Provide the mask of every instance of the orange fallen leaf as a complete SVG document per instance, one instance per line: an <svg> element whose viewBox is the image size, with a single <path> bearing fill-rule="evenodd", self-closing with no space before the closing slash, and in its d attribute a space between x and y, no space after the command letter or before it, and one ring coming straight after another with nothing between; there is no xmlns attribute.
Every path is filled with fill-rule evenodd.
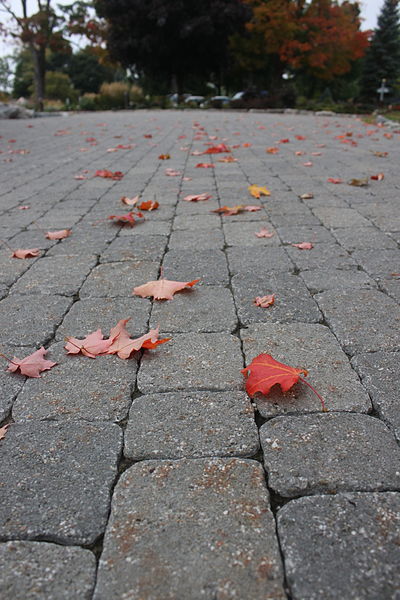
<svg viewBox="0 0 400 600"><path fill-rule="evenodd" d="M211 163L198 163L196 166L196 168L215 168L215 165Z"/></svg>
<svg viewBox="0 0 400 600"><path fill-rule="evenodd" d="M279 140L278 144L279 143L283 143L281 144L285 143L289 143L291 141L287 138L286 138Z"/></svg>
<svg viewBox="0 0 400 600"><path fill-rule="evenodd" d="M217 209L210 211L218 214L222 214L226 216L230 216L239 214L239 213L244 211L244 206L242 205L239 205L231 207L227 206L223 206Z"/></svg>
<svg viewBox="0 0 400 600"><path fill-rule="evenodd" d="M265 228L260 228L262 229L258 232L255 232L255 236L259 238L270 238L274 236L274 232L270 232Z"/></svg>
<svg viewBox="0 0 400 600"><path fill-rule="evenodd" d="M370 179L380 181L384 179L384 175L383 173L379 173L375 175L371 175Z"/></svg>
<svg viewBox="0 0 400 600"><path fill-rule="evenodd" d="M266 153L273 154L277 154L279 152L279 148L277 147L270 147L266 149Z"/></svg>
<svg viewBox="0 0 400 600"><path fill-rule="evenodd" d="M229 163L238 162L238 159L233 157L234 156L228 156L219 159L218 162Z"/></svg>
<svg viewBox="0 0 400 600"><path fill-rule="evenodd" d="M170 154L162 154L157 157L161 160L167 160L171 158Z"/></svg>
<svg viewBox="0 0 400 600"><path fill-rule="evenodd" d="M253 145L250 143L244 143L243 142L242 147L247 148L251 147Z"/></svg>
<svg viewBox="0 0 400 600"><path fill-rule="evenodd" d="M343 180L339 178L331 178L331 177L327 179L327 182L335 184L339 184L343 183Z"/></svg>
<svg viewBox="0 0 400 600"><path fill-rule="evenodd" d="M306 137L305 137L301 135L295 135L295 138L300 141L306 140Z"/></svg>
<svg viewBox="0 0 400 600"><path fill-rule="evenodd" d="M323 399L313 387L299 375L307 376L308 372L304 369L291 367L277 361L270 355L265 353L255 357L249 365L241 371L247 380L246 383L246 391L250 397L254 397L257 391L264 395L268 394L273 386L279 384L283 392L288 391L292 386L300 380L308 386L319 397L324 413L326 410Z"/></svg>
<svg viewBox="0 0 400 600"><path fill-rule="evenodd" d="M132 227L133 227L136 221L135 216L141 218L144 216L139 212L135 213L131 211L127 213L122 215L113 215L107 216L108 220L112 220L116 223L126 224L131 226Z"/></svg>
<svg viewBox="0 0 400 600"><path fill-rule="evenodd" d="M291 245L301 250L309 250L313 248L314 247L312 243L310 242L303 242L301 243L292 243Z"/></svg>
<svg viewBox="0 0 400 600"><path fill-rule="evenodd" d="M105 169L101 170L97 170L95 173L95 177L109 178L114 180L118 180L122 179L124 175L121 171L117 171L113 172L109 170Z"/></svg>
<svg viewBox="0 0 400 600"><path fill-rule="evenodd" d="M388 152L384 152L377 151L373 152L374 155L378 157L386 157L388 156Z"/></svg>
<svg viewBox="0 0 400 600"><path fill-rule="evenodd" d="M212 198L212 196L208 194L204 193L202 194L194 194L186 196L182 199L188 202L206 201Z"/></svg>
<svg viewBox="0 0 400 600"><path fill-rule="evenodd" d="M72 234L72 230L70 229L62 229L64 230L59 230L50 232L46 232L45 237L48 239L52 240L56 240L63 239L68 237Z"/></svg>
<svg viewBox="0 0 400 600"><path fill-rule="evenodd" d="M268 189L265 187L253 184L248 187L248 190L252 196L258 199L262 196L269 196L271 195Z"/></svg>
<svg viewBox="0 0 400 600"><path fill-rule="evenodd" d="M32 249L20 249L14 250L11 256L20 259L30 258L39 256L40 252L40 250L36 248Z"/></svg>
<svg viewBox="0 0 400 600"><path fill-rule="evenodd" d="M155 210L159 207L159 203L156 201L144 201L137 207L141 210L147 211L151 211Z"/></svg>
<svg viewBox="0 0 400 600"><path fill-rule="evenodd" d="M138 286L133 289L133 294L143 297L152 297L156 300L172 300L175 293L187 287L192 287L201 280L199 278L189 282L172 281L162 278L156 281L150 281L145 284Z"/></svg>
<svg viewBox="0 0 400 600"><path fill-rule="evenodd" d="M360 187L364 187L368 186L368 177L366 178L359 179L355 178L351 179L348 183L350 185Z"/></svg>
<svg viewBox="0 0 400 600"><path fill-rule="evenodd" d="M152 349L170 340L171 338L158 339L159 327L150 330L147 334L135 339L130 338L130 334L126 331L125 326L129 319L121 319L118 323L110 332L110 340L113 340L106 354L117 354L120 359L128 359L134 351L138 351L142 348Z"/></svg>
<svg viewBox="0 0 400 600"><path fill-rule="evenodd" d="M19 369L21 374L29 377L40 378L40 372L50 369L58 363L44 359L44 356L47 352L46 348L42 347L30 355L21 360L15 357L11 360L9 360L9 365L7 371L14 372Z"/></svg>
<svg viewBox="0 0 400 600"><path fill-rule="evenodd" d="M68 354L77 354L81 352L84 355L91 358L96 358L98 355L106 353L113 341L109 339L103 339L103 335L100 328L98 330L90 334L81 340L74 337L67 337L67 343L64 347L67 351Z"/></svg>
<svg viewBox="0 0 400 600"><path fill-rule="evenodd" d="M256 297L253 302L255 305L264 308L266 308L273 305L275 301L275 296L276 295L272 294L271 295L267 295L262 297Z"/></svg>
<svg viewBox="0 0 400 600"><path fill-rule="evenodd" d="M203 152L203 154L209 154L224 153L228 153L232 151L224 144L222 142L221 144L214 146L209 147L206 151Z"/></svg>

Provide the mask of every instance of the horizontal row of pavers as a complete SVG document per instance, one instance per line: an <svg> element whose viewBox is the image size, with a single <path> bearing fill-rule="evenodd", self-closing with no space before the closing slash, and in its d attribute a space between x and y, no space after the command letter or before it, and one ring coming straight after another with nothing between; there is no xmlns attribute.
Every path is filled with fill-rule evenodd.
<svg viewBox="0 0 400 600"><path fill-rule="evenodd" d="M264 598L285 599L286 593L283 577L282 556L284 560L288 591L295 600L350 598L359 599L394 598L399 585L400 550L397 542L400 508L400 493L336 493L306 497L291 501L277 511L277 529L282 555L279 550L262 467L254 461L235 458L210 458L172 461L144 461L129 468L120 478L114 491L111 515L107 526L94 595L97 600L144 597L169 599ZM13 541L0 544L0 559L3 596L24 600L39 597L70 598L74 591L82 598L90 599L95 583L96 568L93 553L79 548L54 546L51 541L60 541L60 534L48 528L40 534L46 542ZM107 514L98 507L105 495L100 494L91 502L92 514L86 516L87 525L101 517L104 525ZM56 516L49 506L49 497L42 492L42 510L48 509L48 520L57 517L59 522L64 516L62 509ZM70 435L69 446L73 445L78 437L87 443L88 437L78 430ZM91 496L91 481L81 490L86 500ZM61 496L65 505L68 501L63 489ZM32 491L40 491L38 481ZM70 502L70 511L77 500Z"/></svg>

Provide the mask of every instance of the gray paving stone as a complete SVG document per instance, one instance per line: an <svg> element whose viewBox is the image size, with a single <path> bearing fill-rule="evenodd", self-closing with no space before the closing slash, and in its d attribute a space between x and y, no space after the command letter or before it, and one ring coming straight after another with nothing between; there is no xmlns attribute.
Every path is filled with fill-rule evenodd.
<svg viewBox="0 0 400 600"><path fill-rule="evenodd" d="M338 244L317 244L310 250L302 250L296 247L287 247L285 248L296 267L302 271L318 269L322 269L328 271L335 269L351 269L356 270L357 264L353 258Z"/></svg>
<svg viewBox="0 0 400 600"><path fill-rule="evenodd" d="M13 404L13 419L18 422L34 420L59 421L70 420L101 421L120 421L127 416L131 398L131 393L136 380L137 362L134 358L125 361L115 356L99 356L95 360L81 355L77 356L67 355L63 348L64 342L52 345L46 357L57 362L57 366L43 373L40 378L29 378Z"/></svg>
<svg viewBox="0 0 400 600"><path fill-rule="evenodd" d="M368 226L369 224L368 220L361 215L354 209L348 208L326 207L315 207L313 210L315 215L318 217L325 227L329 228L356 227Z"/></svg>
<svg viewBox="0 0 400 600"><path fill-rule="evenodd" d="M132 460L155 459L197 458L208 456L254 456L259 448L258 433L254 418L254 411L244 392L181 392L145 395L133 400L130 411L130 416L125 434L125 455Z"/></svg>
<svg viewBox="0 0 400 600"><path fill-rule="evenodd" d="M339 494L335 496L319 496L294 500L281 509L278 514L278 530L282 548L290 593L295 600L312 600L345 598L349 600L366 600L396 598L400 584L400 554L397 538L400 510L400 493L367 493Z"/></svg>
<svg viewBox="0 0 400 600"><path fill-rule="evenodd" d="M352 355L359 352L368 352L382 350L397 350L400 346L398 333L400 322L400 308L398 304L383 293L376 290L343 290L340 296L327 292L314 296L328 323L345 351Z"/></svg>
<svg viewBox="0 0 400 600"><path fill-rule="evenodd" d="M80 298L90 298L132 297L133 288L147 282L158 278L159 265L158 261L131 260L119 262L102 264L94 268L88 277L80 290Z"/></svg>
<svg viewBox="0 0 400 600"><path fill-rule="evenodd" d="M33 258L21 259L11 258L11 251L7 249L7 253L1 254L0 257L0 284L6 286L10 286L16 282L21 276L25 272L32 267L35 262L39 260L39 258Z"/></svg>
<svg viewBox="0 0 400 600"><path fill-rule="evenodd" d="M14 294L3 299L0 303L0 343L9 345L26 346L30 345L39 346L44 344L51 339L56 328L72 303L72 299L60 296L43 296L35 295L27 297Z"/></svg>
<svg viewBox="0 0 400 600"><path fill-rule="evenodd" d="M137 234L144 235L169 235L171 230L171 226L170 222L164 221L155 221L149 219L137 224L134 228L128 227L122 227L117 234L121 237L133 237ZM113 231L115 231L115 227L113 227ZM112 228L112 225L108 226Z"/></svg>
<svg viewBox="0 0 400 600"><path fill-rule="evenodd" d="M243 366L243 361L239 341L236 337L226 333L191 333L189 334L173 334L171 341L143 357L138 375L138 387L141 392L146 393L166 392L180 390L202 390L215 391L236 390L242 388L242 378L240 371Z"/></svg>
<svg viewBox="0 0 400 600"><path fill-rule="evenodd" d="M99 226L90 226L84 227L79 224L72 229L72 234L55 245L48 251L47 256L84 256L89 254L96 255L100 254L114 238L117 234L117 230Z"/></svg>
<svg viewBox="0 0 400 600"><path fill-rule="evenodd" d="M336 241L332 234L324 227L319 225L310 226L298 225L300 226L278 227L277 232L283 243L289 244L294 243L300 243L305 241L315 243L321 242L333 244ZM305 253L310 251L301 251Z"/></svg>
<svg viewBox="0 0 400 600"><path fill-rule="evenodd" d="M378 419L366 415L344 414L320 414L294 417L286 416L273 419L261 427L260 436L269 485L275 492L284 497L295 497L301 495L336 493L340 491L398 491L400 487L400 450L390 430Z"/></svg>
<svg viewBox="0 0 400 600"><path fill-rule="evenodd" d="M393 275L392 280L380 279L378 278L377 280L379 288L390 296L396 301L400 304L400 290L399 277Z"/></svg>
<svg viewBox="0 0 400 600"><path fill-rule="evenodd" d="M376 288L376 284L374 280L370 278L367 274L361 271L350 269L345 270L337 269L330 269L328 270L323 269L319 270L302 271L300 275L310 292L314 294L329 290L336 290L360 288L371 289Z"/></svg>
<svg viewBox="0 0 400 600"><path fill-rule="evenodd" d="M55 544L39 542L12 541L0 544L0 567L2 574L2 581L0 585L0 593L5 597L15 600L55 600L68 599L74 597L90 600L95 581L96 565L95 557L90 551L75 547L62 547Z"/></svg>
<svg viewBox="0 0 400 600"><path fill-rule="evenodd" d="M303 205L303 211L295 213L288 212L283 212L283 211L279 213L271 214L271 219L275 227L280 227L307 226L312 225L310 226L321 225L320 221L317 217L312 214L312 212ZM287 210L286 205L284 208L285 211Z"/></svg>
<svg viewBox="0 0 400 600"><path fill-rule="evenodd" d="M258 219L255 223L254 221L246 222L231 222L226 220L223 225L223 229L225 237L226 243L230 246L251 247L255 249L267 246L280 246L280 241L276 231L270 221ZM259 232L262 228L266 228L269 232L274 233L273 237L267 238L257 238L255 233Z"/></svg>
<svg viewBox="0 0 400 600"><path fill-rule="evenodd" d="M7 363L2 357L2 363L0 373L0 424L9 414L13 403L18 393L21 389L25 381L25 377L17 373L13 373L7 372ZM29 353L25 347L20 350L13 348L9 353L9 358L12 359L14 354L22 358L28 355ZM6 350L3 348L1 349L8 355Z"/></svg>
<svg viewBox="0 0 400 600"><path fill-rule="evenodd" d="M289 322L293 321L310 322L318 322L323 319L317 305L300 277L287 273L272 272L264 275L235 275L232 279L232 286L239 319L242 325L260 322ZM254 299L259 296L264 296L270 294L275 294L275 303L267 308L262 308L254 304Z"/></svg>
<svg viewBox="0 0 400 600"><path fill-rule="evenodd" d="M167 236L153 235L144 235L138 234L131 237L119 237L114 240L102 254L100 263L136 260L153 261L160 261L164 254L167 243Z"/></svg>
<svg viewBox="0 0 400 600"><path fill-rule="evenodd" d="M7 296L8 292L9 292L9 288L7 286L3 285L0 284L0 300Z"/></svg>
<svg viewBox="0 0 400 600"><path fill-rule="evenodd" d="M212 229L208 231L204 230L193 231L187 230L180 230L172 233L168 244L170 250L183 249L183 250L190 249L194 247L201 249L218 249L222 250L225 244L224 236L219 229Z"/></svg>
<svg viewBox="0 0 400 600"><path fill-rule="evenodd" d="M165 332L196 332L200 333L221 331L230 332L234 331L238 323L231 291L224 287L198 285L185 291L180 292L174 296L173 301L158 301L153 303L150 323L152 328L160 324Z"/></svg>
<svg viewBox="0 0 400 600"><path fill-rule="evenodd" d="M352 360L352 364L359 374L363 383L371 397L374 408L380 417L393 431L397 439L400 441L400 416L398 404L398 393L394 382L399 382L400 374L400 357L398 353L380 352L361 354L355 356Z"/></svg>
<svg viewBox="0 0 400 600"><path fill-rule="evenodd" d="M345 228L335 229L332 233L340 244L348 251L361 250L363 249L368 250L373 248L375 249L396 248L396 244L393 239L378 229L371 227L347 227Z"/></svg>
<svg viewBox="0 0 400 600"><path fill-rule="evenodd" d="M371 408L371 403L355 372L351 368L347 357L328 328L322 325L316 324L292 323L288 324L271 323L252 325L240 331L247 365L260 353L271 354L276 360L291 366L305 369L309 371L307 379L324 399L328 411L368 412ZM274 388L267 397L260 396L255 400L258 410L263 417L270 418L277 415L320 411L321 407L320 402L313 392L304 384L300 382L283 395L279 387Z"/></svg>
<svg viewBox="0 0 400 600"><path fill-rule="evenodd" d="M12 238L10 246L11 244L13 248L20 248L24 249L29 248L38 248L42 250L47 250L59 242L55 240L50 240L46 238L42 231L34 230L27 230L23 231Z"/></svg>
<svg viewBox="0 0 400 600"><path fill-rule="evenodd" d="M216 250L187 250L183 252L179 248L166 253L163 263L164 275L165 278L178 281L189 281L200 278L203 285L225 285L229 283L229 276L226 258L223 252Z"/></svg>
<svg viewBox="0 0 400 600"><path fill-rule="evenodd" d="M239 247L227 248L227 253L230 275L243 274L243 267L245 264L245 270L247 274L256 277L264 276L269 277L274 271L293 272L294 266L292 262L283 248L262 247L258 248Z"/></svg>
<svg viewBox="0 0 400 600"><path fill-rule="evenodd" d="M208 230L216 228L216 229L220 228L221 222L220 217L216 214L205 215L180 215L176 216L173 222L173 231L184 230L195 230L204 229Z"/></svg>
<svg viewBox="0 0 400 600"><path fill-rule="evenodd" d="M362 250L354 252L352 256L371 277L381 279L392 279L392 273L400 272L400 249L372 249L370 250Z"/></svg>
<svg viewBox="0 0 400 600"><path fill-rule="evenodd" d="M123 474L115 490L111 519L107 529L94 598L98 600L114 600L127 596L168 600L183 598L194 600L220 598L271 598L282 600L286 597L283 589L281 568L273 518L268 507L268 498L259 464L249 460L212 458L208 459L164 461L148 461L135 465Z"/></svg>
<svg viewBox="0 0 400 600"><path fill-rule="evenodd" d="M131 298L101 298L101 300L94 298L85 298L73 304L70 310L64 318L56 333L56 340L63 340L67 336L82 338L100 328L106 338L109 334L110 330L122 319L130 318L127 328L133 337L138 337L147 332L147 324L150 316L151 304L150 300L145 300L141 298L132 296Z"/></svg>
<svg viewBox="0 0 400 600"><path fill-rule="evenodd" d="M91 544L103 533L108 517L111 489L117 474L117 461L122 447L122 434L118 425L71 423L60 424L36 422L34 423L12 424L1 444L2 461L3 467L0 477L0 486L8 492L0 499L0 540L43 540L65 544Z"/></svg>
<svg viewBox="0 0 400 600"><path fill-rule="evenodd" d="M43 257L32 266L27 273L22 276L13 286L11 292L21 294L57 294L67 296L74 296L77 292L96 263L96 257L90 255L85 257L79 256L79 260L76 256Z"/></svg>
<svg viewBox="0 0 400 600"><path fill-rule="evenodd" d="M192 186L190 190L186 194L186 190L182 195L182 199L177 203L176 210L176 216L203 215L209 215L211 211L215 210L219 208L219 204L217 195L215 191L209 191L204 188L201 192L202 194L205 193L211 196L210 200L193 202L185 201L183 199L186 195L197 194L200 192L195 191Z"/></svg>

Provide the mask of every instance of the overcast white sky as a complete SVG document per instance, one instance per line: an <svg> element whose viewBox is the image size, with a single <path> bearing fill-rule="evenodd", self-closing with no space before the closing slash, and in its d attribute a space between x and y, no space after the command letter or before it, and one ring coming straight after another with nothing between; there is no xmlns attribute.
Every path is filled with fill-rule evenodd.
<svg viewBox="0 0 400 600"><path fill-rule="evenodd" d="M376 26L377 17L383 4L384 0L360 0L361 9L361 13L364 20L362 27L363 30L372 29ZM12 54L15 47L11 42L6 42L0 39L0 56L4 56L8 54ZM17 14L21 14L21 0L8 0L12 8ZM37 0L28 0L28 6L30 12L34 12L37 6ZM73 0L53 0L54 5L60 4L63 5L72 3ZM3 24L7 22L7 17L4 12L0 12L0 20Z"/></svg>

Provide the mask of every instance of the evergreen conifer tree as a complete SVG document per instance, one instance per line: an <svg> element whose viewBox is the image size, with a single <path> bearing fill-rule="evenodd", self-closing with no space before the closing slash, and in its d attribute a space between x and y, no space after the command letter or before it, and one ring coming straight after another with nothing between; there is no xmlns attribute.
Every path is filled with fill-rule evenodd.
<svg viewBox="0 0 400 600"><path fill-rule="evenodd" d="M361 83L361 92L364 99L371 101L377 101L377 89L381 86L382 78L386 80L386 85L390 90L390 94L385 98L388 99L396 95L396 85L398 90L400 86L400 29L399 6L398 0L385 0L384 4L378 18L377 27L374 32L371 42L366 54Z"/></svg>

